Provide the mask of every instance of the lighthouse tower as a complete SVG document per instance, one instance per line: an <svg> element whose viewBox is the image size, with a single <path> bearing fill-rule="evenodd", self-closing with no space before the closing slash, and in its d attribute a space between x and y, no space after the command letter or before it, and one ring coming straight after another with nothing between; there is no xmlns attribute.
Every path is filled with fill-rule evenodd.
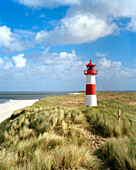
<svg viewBox="0 0 136 170"><path fill-rule="evenodd" d="M88 69L84 71L84 73L87 77L86 80L86 86L85 101L85 106L89 106L89 107L93 106L97 106L97 102L96 91L96 86L95 75L99 74L98 73L97 69L95 72L95 67L96 65L92 63L91 59L90 62L87 66L86 64L87 68Z"/></svg>

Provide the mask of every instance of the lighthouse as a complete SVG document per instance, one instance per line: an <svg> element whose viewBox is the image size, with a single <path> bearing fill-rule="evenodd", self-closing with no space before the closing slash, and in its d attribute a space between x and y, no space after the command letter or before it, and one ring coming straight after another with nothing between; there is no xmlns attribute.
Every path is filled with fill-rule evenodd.
<svg viewBox="0 0 136 170"><path fill-rule="evenodd" d="M91 107L92 106L97 106L97 102L96 91L96 84L95 77L98 73L98 70L95 70L95 68L96 64L95 63L94 65L90 59L90 63L87 65L85 66L87 66L87 70L84 71L84 74L87 76L86 81L86 86L85 101L85 106Z"/></svg>

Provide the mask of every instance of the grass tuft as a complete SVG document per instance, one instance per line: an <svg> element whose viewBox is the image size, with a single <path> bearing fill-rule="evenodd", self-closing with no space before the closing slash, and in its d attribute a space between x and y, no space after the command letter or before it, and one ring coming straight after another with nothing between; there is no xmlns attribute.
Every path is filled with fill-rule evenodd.
<svg viewBox="0 0 136 170"><path fill-rule="evenodd" d="M101 147L97 153L98 156L105 162L106 166L111 167L112 165L112 169L136 169L136 139L132 137L130 137L124 136L126 137L116 138L112 138L107 141L105 145Z"/></svg>
<svg viewBox="0 0 136 170"><path fill-rule="evenodd" d="M135 93L130 93L102 92L97 94L98 96L98 106L89 108L84 107L84 94L52 97L48 97L37 102L33 106L24 108L13 113L11 117L4 121L0 125L0 169L22 169L20 170L29 169L38 170L46 169L50 170L55 169L108 169L136 169L136 117L135 113L136 109L136 97ZM121 109L121 122L118 121L118 109Z"/></svg>

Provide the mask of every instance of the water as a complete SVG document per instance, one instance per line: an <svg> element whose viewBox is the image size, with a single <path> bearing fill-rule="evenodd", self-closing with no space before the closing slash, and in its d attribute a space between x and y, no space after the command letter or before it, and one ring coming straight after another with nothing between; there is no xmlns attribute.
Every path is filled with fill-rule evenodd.
<svg viewBox="0 0 136 170"><path fill-rule="evenodd" d="M59 96L71 94L78 93L76 92L0 92L0 105L5 105L7 104L16 102L18 100L28 100L39 99L44 98L48 96Z"/></svg>

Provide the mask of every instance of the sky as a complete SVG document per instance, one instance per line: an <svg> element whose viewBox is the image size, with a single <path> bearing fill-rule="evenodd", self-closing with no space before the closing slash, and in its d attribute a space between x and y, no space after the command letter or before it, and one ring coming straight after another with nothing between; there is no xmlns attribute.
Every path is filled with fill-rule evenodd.
<svg viewBox="0 0 136 170"><path fill-rule="evenodd" d="M80 91L85 90L86 78L84 71L90 60L94 63L96 63L96 68L98 71L96 78L97 91L136 91L136 0L62 0L0 0L0 91Z"/></svg>

